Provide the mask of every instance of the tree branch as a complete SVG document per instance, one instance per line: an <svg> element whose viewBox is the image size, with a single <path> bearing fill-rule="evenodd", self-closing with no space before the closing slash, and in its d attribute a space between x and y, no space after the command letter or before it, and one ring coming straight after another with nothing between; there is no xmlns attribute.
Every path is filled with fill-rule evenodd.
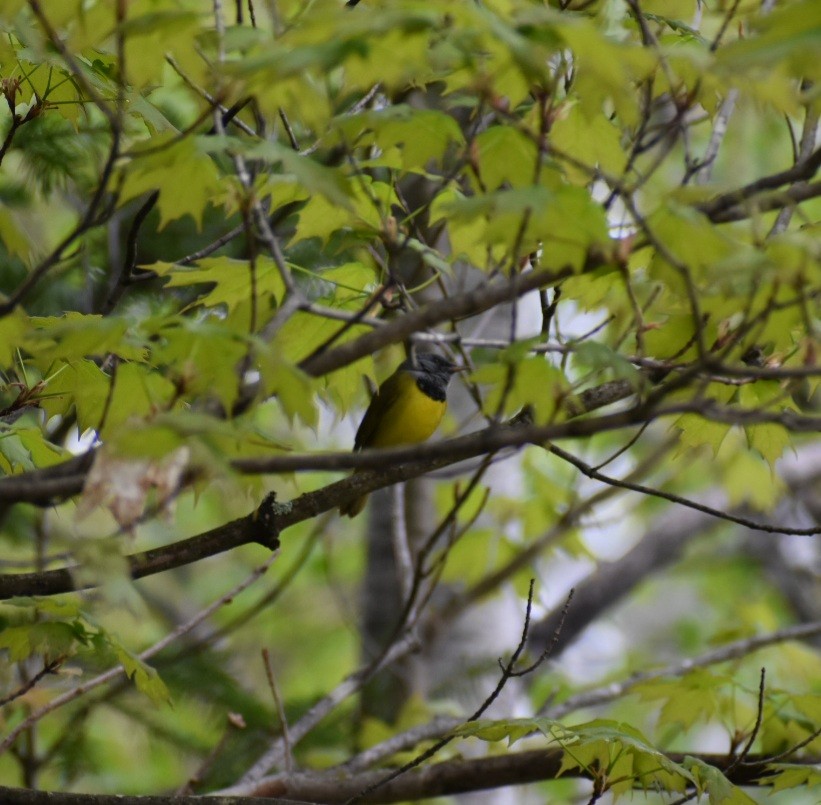
<svg viewBox="0 0 821 805"><path fill-rule="evenodd" d="M809 536L820 532L820 528L800 529L787 528L780 525L770 525L758 522L750 518L737 515L673 493L665 492L656 488L619 479L602 473L577 457L555 445L550 445L547 449L553 454L574 466L587 477L605 484L665 500L701 512L717 519L724 520L749 528L769 533L787 534Z"/></svg>
<svg viewBox="0 0 821 805"><path fill-rule="evenodd" d="M741 188L720 195L706 202L696 205L696 209L708 216L713 221L716 216L729 209L739 205L763 191L775 189L784 185L811 179L821 166L821 149L818 149L807 158L797 163L792 167L781 172L761 178Z"/></svg>
<svg viewBox="0 0 821 805"><path fill-rule="evenodd" d="M652 409L640 404L618 413L548 425L511 424L491 427L460 437L431 444L348 453L308 454L304 456L280 456L260 461L246 460L237 466L260 472L285 472L309 469L379 468L378 472L361 472L282 504L267 499L255 512L194 537L128 557L133 578L141 578L188 564L251 542L266 544L271 535L259 527L261 517L271 524L271 533L275 535L293 525L338 507L348 500L478 455L566 438L582 437L641 424L660 418L685 413L697 413L713 421L741 424L777 422L798 431L815 432L821 430L821 419L795 414L728 408L706 401ZM19 595L51 595L75 590L70 568L64 568L37 573L0 575L0 600Z"/></svg>
<svg viewBox="0 0 821 805"><path fill-rule="evenodd" d="M754 214L787 209L807 200L818 197L821 193L821 182L797 184L784 190L770 193L758 197L753 201L743 204L734 205L709 215L710 220L715 223L724 223L742 220L750 217Z"/></svg>
<svg viewBox="0 0 821 805"><path fill-rule="evenodd" d="M368 803L389 803L411 801L557 779L564 753L562 749L546 748L500 755L488 755L478 758L450 760L415 769L377 789L360 801ZM263 783L255 789L253 796L283 796L305 801L332 803L345 802L376 782L385 772L377 770L350 776L341 776L336 768L326 773L308 773L277 777ZM721 772L728 771L730 782L736 785L751 785L767 775L768 758L760 755L748 756L745 764L730 768L734 759L723 754L665 753L674 763L684 763L687 757L695 757ZM562 777L588 777L582 770L564 770ZM808 758L799 762L811 765L818 759Z"/></svg>
<svg viewBox="0 0 821 805"><path fill-rule="evenodd" d="M686 658L661 668L635 673L623 680L577 694L554 706L547 706L540 711L540 715L554 719L559 719L575 711L607 703L623 696L636 686L650 680L668 677L680 677L694 669L706 667L745 657L763 648L792 640L805 640L821 635L821 621L792 626L766 634L743 639L722 646L697 657Z"/></svg>
<svg viewBox="0 0 821 805"><path fill-rule="evenodd" d="M379 329L302 361L300 368L311 376L318 377L354 362L390 344L401 342L415 333L446 321L481 313L503 303L513 301L531 291L554 284L558 281L572 275L572 269L566 268L558 271L538 270L519 275L505 282L488 283L461 294L457 294L435 301L423 307L394 319ZM591 258L589 268L604 264L605 258Z"/></svg>
<svg viewBox="0 0 821 805"><path fill-rule="evenodd" d="M467 759L455 759L417 769L375 791L362 802L387 803L412 801L557 779L563 756L563 750L550 748ZM333 768L329 773L294 774L287 779L276 778L259 787L254 799L254 805L294 805L294 801L333 803L343 802L376 780L383 772L378 771L342 776ZM690 756L728 775L728 780L736 786L752 785L767 776L768 756L749 755L744 764L732 767L733 759L725 754L667 753L667 757L675 763L683 763ZM102 795L59 793L59 805L203 805L203 797ZM55 794L43 791L0 787L0 797L5 805L55 805ZM207 797L208 805L247 805L249 799L244 796L219 795ZM586 778L586 774L577 768L563 771L562 778ZM791 762L811 765L818 763L820 759L812 757Z"/></svg>

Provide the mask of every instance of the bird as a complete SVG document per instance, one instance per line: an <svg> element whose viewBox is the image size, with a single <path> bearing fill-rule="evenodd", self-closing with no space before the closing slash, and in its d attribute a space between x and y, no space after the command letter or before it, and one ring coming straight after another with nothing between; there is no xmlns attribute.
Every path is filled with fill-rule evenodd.
<svg viewBox="0 0 821 805"><path fill-rule="evenodd" d="M432 353L423 353L407 359L380 386L370 403L355 435L354 452L369 448L381 448L425 442L434 432L443 418L447 405L447 390L451 376L462 369L443 356ZM340 514L354 517L364 509L368 494L340 505Z"/></svg>

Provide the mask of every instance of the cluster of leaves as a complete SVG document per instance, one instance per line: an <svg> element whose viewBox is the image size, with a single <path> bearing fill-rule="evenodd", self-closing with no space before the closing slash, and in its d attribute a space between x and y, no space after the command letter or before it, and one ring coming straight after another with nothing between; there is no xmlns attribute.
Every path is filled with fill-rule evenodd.
<svg viewBox="0 0 821 805"><path fill-rule="evenodd" d="M571 726L546 718L470 722L457 730L459 737L473 737L492 743L506 741L509 746L522 739L540 735L547 739L547 749L557 745L561 750L561 764L558 774L579 768L590 777L599 791L609 791L615 800L638 789L683 793L690 788L699 796L706 795L711 803L755 803L741 788L731 784L720 770L693 756L673 757L660 751L638 730L626 723L602 719ZM689 726L695 722L699 707L680 707L681 689L699 690L700 704L711 710L717 706L717 695L725 685L729 690L737 687L732 679L718 679L700 672L696 681L689 676L677 681L647 684L639 695L656 698L671 695L666 704L671 711L661 715L662 725ZM774 784L766 778L775 771L778 777L773 786L774 791L798 787L819 785L818 770L808 766L784 764L766 772L762 769L755 770L762 784ZM805 702L811 711L794 717L801 723L802 738L812 734L815 703ZM770 717L775 707L784 707L789 696L777 696L770 708ZM727 696L721 703L721 708L738 707L738 701ZM688 706L695 704L691 696Z"/></svg>
<svg viewBox="0 0 821 805"><path fill-rule="evenodd" d="M327 425L359 410L367 398L363 377L378 379L401 358L400 345L438 340L470 361L471 418L493 424L527 410L534 428L563 423L584 410L583 393L617 386L610 403L637 396L649 421L666 404L689 469L661 474L677 490L690 490L712 477L726 489L730 504L771 510L782 491L770 473L799 430L809 430L817 391L817 307L821 270L813 175L821 13L814 0L789 0L772 9L736 3L705 10L694 28L695 2L364 1L354 10L335 0L239 4L229 10L203 0L7 0L0 11L2 94L0 164L0 469L5 475L63 483L71 467L79 482L33 500L46 510L6 497L2 538L11 559L43 572L45 543L82 565L76 577L106 584L102 599L144 608L130 583L128 531L140 550L214 528L258 503L270 488L292 499L319 483L281 474L263 482L248 470L254 460L340 444ZM447 555L444 580L480 586L492 577L525 585L527 544L589 556L571 513L580 495L575 479L542 456L523 460L523 495L510 502L476 485L439 484L462 538ZM562 745L562 771L578 770L615 795L637 786L707 793L714 802L747 801L719 772L699 759L672 761L631 725L603 720L577 726L533 720L469 726L458 734L496 741L538 731ZM0 650L23 669L72 658L92 670L116 662L156 702L168 697L161 681L89 607L26 600L3 617ZM309 607L306 642L274 625L247 638L246 657L271 636L282 639L285 677L297 699L319 696L334 683L320 674L302 680L298 667L333 668L357 656L356 640L340 634L340 610L322 584L330 566L353 586L361 560L347 541L353 557L303 561L304 581L279 617ZM520 308L497 305L494 339L485 337L469 289L508 283L507 303L531 271L542 271L541 326L527 327ZM771 757L811 739L817 689L763 713L762 751ZM687 727L721 721L721 711L695 703L693 676L643 691L693 710L668 716ZM240 581L258 550L250 549L195 588L166 592L179 610L212 603L211 582ZM435 301L455 306L406 333L390 326ZM786 766L765 780L775 789L814 782L806 768ZM315 738L303 759L346 747L339 730ZM637 462L658 450L665 434L651 430L631 454ZM596 457L622 445L604 433L579 450ZM714 153L728 122L732 97L743 125L727 134L729 147ZM87 447L95 453L95 469L76 470L72 453ZM720 682L712 675L699 681L705 700L715 701ZM157 517L178 497L181 510L170 527ZM806 131L791 145L783 118ZM8 723L20 724L30 705L23 699ZM373 347L345 354L369 337ZM566 516L558 538L548 528ZM309 522L294 532L313 539Z"/></svg>
<svg viewBox="0 0 821 805"><path fill-rule="evenodd" d="M143 662L114 635L95 622L89 614L81 610L78 603L69 601L35 600L16 599L4 607L0 619L0 648L6 650L10 661L20 663L33 657L44 658L44 665L61 664L70 658L109 665L113 661L121 665L138 690L156 703L167 702L169 698L168 690L155 670Z"/></svg>

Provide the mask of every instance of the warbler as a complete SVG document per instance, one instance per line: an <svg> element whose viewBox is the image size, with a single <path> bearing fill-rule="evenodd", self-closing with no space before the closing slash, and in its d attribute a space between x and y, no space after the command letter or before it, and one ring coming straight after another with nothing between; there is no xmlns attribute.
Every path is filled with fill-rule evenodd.
<svg viewBox="0 0 821 805"><path fill-rule="evenodd" d="M424 353L405 360L390 377L383 382L372 399L355 436L354 451L370 448L389 447L423 442L433 434L443 418L447 404L447 388L452 375L462 369L438 354ZM340 514L354 517L363 510L369 496L365 495L340 506Z"/></svg>

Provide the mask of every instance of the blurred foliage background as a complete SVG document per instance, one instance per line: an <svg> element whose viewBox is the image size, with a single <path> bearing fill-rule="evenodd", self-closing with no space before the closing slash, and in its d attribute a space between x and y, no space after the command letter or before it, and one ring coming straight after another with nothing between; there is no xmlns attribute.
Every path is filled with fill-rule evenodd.
<svg viewBox="0 0 821 805"><path fill-rule="evenodd" d="M353 793L367 787L357 774L406 762L486 705L530 613L527 661L550 654L532 673L508 679L493 705L426 764L537 747L558 752L562 774L471 797L478 802L585 802L631 794L650 804L688 795L716 803L816 803L821 719L818 394L819 188L817 180L821 7L811 0L772 2L457 0L428 4L412 0L207 2L203 0L3 0L0 20L0 514L0 626L0 780L12 786L98 793L257 792L264 775L275 775L283 795L325 802L341 774ZM207 532L248 514L272 491L284 503L342 478L340 472L250 472L242 460L348 450L374 385L416 348L442 350L471 370L454 383L440 439L494 427L525 411L532 427L586 427L583 435L475 457L373 494L367 516L343 521L332 504L283 531L276 555L248 535L233 549L134 582L127 558ZM65 567L82 592L38 597L41 574ZM510 287L502 302L484 310L469 295L497 283ZM407 735L369 763L339 768L361 751ZM377 674L349 677L392 646L397 658ZM341 349L375 332L385 340L350 359ZM538 270L545 280L526 295L516 285ZM397 336L392 323L419 314L418 326ZM625 410L633 417L618 427L596 423ZM299 787L294 770L311 771L317 788ZM454 305L424 322L420 314L444 300ZM740 774L753 761L761 786ZM294 735L282 748L283 718Z"/></svg>

